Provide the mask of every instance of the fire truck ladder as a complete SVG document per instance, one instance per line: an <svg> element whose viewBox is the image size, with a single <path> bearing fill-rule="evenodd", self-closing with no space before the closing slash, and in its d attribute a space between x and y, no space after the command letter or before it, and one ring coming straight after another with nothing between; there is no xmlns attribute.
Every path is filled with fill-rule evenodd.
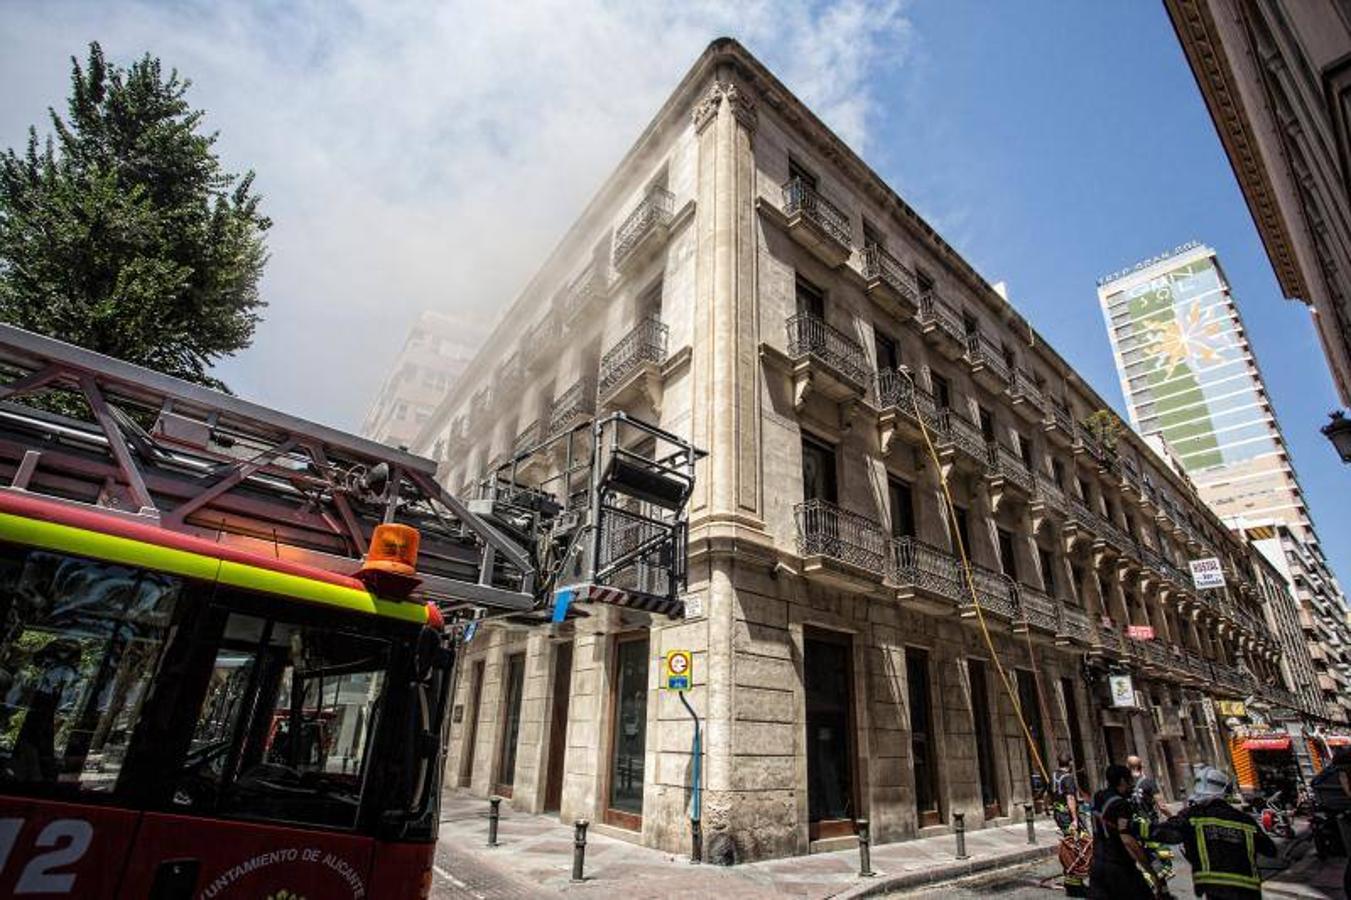
<svg viewBox="0 0 1351 900"><path fill-rule="evenodd" d="M618 412L579 424L520 452L488 473L478 486L479 497L468 506L500 529L521 538L534 535L543 596L553 596L553 617L559 621L574 602L598 601L675 616L684 610L680 594L686 584L687 502L693 489L695 463L705 455L684 438Z"/></svg>
<svg viewBox="0 0 1351 900"><path fill-rule="evenodd" d="M0 327L0 490L30 492L68 503L97 506L116 514L245 549L348 574L356 572L377 523L400 522L420 530L419 593L454 617L475 617L491 611L514 613L535 609L542 592L530 533L509 535L468 508L437 484L435 462L196 385L10 326Z"/></svg>

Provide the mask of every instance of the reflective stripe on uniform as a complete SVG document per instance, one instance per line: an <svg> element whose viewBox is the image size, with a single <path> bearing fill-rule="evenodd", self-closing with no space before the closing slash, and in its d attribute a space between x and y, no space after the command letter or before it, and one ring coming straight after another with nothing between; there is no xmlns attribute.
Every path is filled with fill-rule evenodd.
<svg viewBox="0 0 1351 900"><path fill-rule="evenodd" d="M1227 885L1255 889L1260 889L1261 880L1256 873L1255 864L1254 837L1257 827L1249 823L1213 817L1198 817L1191 819L1195 832L1199 866L1194 867L1193 882L1198 885L1205 884ZM1243 832L1247 860L1250 866L1250 874L1212 870L1210 856L1204 830L1208 826Z"/></svg>

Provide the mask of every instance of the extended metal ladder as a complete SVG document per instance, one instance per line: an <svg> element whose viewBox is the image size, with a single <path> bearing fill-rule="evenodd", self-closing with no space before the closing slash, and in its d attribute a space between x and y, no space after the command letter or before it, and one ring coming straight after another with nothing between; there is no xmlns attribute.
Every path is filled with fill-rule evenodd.
<svg viewBox="0 0 1351 900"><path fill-rule="evenodd" d="M376 523L401 521L420 531L419 592L452 616L533 610L540 602L537 569L529 543L508 536L470 510L436 483L434 461L11 326L0 325L0 490L25 491L76 504L94 505L117 514L250 550L349 574L357 570Z"/></svg>

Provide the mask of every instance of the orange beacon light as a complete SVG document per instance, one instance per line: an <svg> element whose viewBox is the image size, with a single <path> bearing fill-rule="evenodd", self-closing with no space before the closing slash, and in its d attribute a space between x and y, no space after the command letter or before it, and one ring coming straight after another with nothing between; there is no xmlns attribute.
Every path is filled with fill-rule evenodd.
<svg viewBox="0 0 1351 900"><path fill-rule="evenodd" d="M369 588L379 593L405 598L421 581L415 572L421 534L414 528L403 524L385 523L376 526L362 566L357 575Z"/></svg>

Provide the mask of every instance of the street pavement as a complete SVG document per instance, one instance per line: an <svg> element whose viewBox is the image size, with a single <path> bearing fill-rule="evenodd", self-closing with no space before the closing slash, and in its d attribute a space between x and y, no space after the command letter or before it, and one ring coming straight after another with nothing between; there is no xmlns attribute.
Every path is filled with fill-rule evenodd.
<svg viewBox="0 0 1351 900"><path fill-rule="evenodd" d="M887 893L894 900L962 900L966 898L1001 897L1010 900L1047 900L1055 896L1063 896L1059 881L1061 872L1059 864L1053 860L1043 860L1035 863L1013 866L940 886ZM1305 843L1291 852L1288 867L1280 869L1270 860L1263 860L1264 896L1272 898L1299 898L1303 900L1348 900L1341 887L1345 857L1319 861ZM1194 895L1189 866L1179 854L1175 876L1169 883L1171 893L1179 900L1190 900Z"/></svg>
<svg viewBox="0 0 1351 900"><path fill-rule="evenodd" d="M716 897L721 900L797 897L819 900L881 896L943 900L997 896L1026 900L1047 900L1061 894L1058 864L1051 856L1058 838L1049 820L1038 821L1036 844L1028 844L1025 825L977 830L966 835L970 860L956 861L954 838L948 835L874 846L872 854L873 877L860 877L857 848L727 867L691 864L686 857L661 852L591 829L587 838L584 882L572 883L573 829L554 817L516 813L503 802L498 847L487 848L487 802L460 790L445 794L431 896L436 900L513 900L555 897L655 900ZM1264 887L1265 896L1311 900L1347 900L1341 890L1343 858L1320 862L1305 841L1293 848L1287 869L1271 872ZM1179 856L1171 891L1180 900L1193 897L1189 865Z"/></svg>
<svg viewBox="0 0 1351 900"><path fill-rule="evenodd" d="M873 877L860 877L858 849L808 855L726 867L691 864L686 857L661 852L591 829L587 838L584 882L572 883L573 829L552 816L536 816L514 812L503 802L498 847L486 847L488 804L460 790L444 795L432 895L437 900L510 900L539 897L621 897L625 900L717 897L721 900L797 897L818 900L878 895L894 889L962 877L991 866L1006 866L1044 857L1054 851L1056 837L1053 825L1044 818L1037 823L1037 843L1029 845L1025 825L977 830L967 834L968 860L956 860L954 838L949 835L875 846L872 853Z"/></svg>

